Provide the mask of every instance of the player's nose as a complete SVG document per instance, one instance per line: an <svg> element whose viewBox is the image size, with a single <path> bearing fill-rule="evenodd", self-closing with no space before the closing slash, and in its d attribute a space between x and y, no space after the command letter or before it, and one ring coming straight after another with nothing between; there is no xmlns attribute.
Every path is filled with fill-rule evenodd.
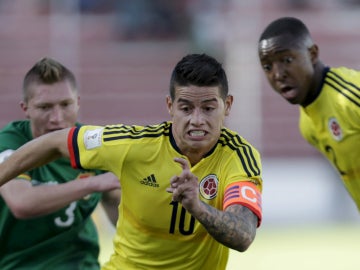
<svg viewBox="0 0 360 270"><path fill-rule="evenodd" d="M282 64L278 63L273 63L272 72L272 76L274 80L280 80L286 77L286 70L284 66Z"/></svg>
<svg viewBox="0 0 360 270"><path fill-rule="evenodd" d="M49 119L51 123L60 123L62 122L64 118L63 114L63 110L59 107L58 106L54 106L51 111Z"/></svg>

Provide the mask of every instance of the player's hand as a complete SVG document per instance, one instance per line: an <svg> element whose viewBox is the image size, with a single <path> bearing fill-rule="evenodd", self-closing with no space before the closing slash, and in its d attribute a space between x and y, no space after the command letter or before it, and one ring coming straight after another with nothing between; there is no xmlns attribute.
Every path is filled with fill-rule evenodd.
<svg viewBox="0 0 360 270"><path fill-rule="evenodd" d="M92 177L91 178L91 182L92 180L95 188L95 190L93 191L100 192L109 191L115 189L119 189L120 187L120 182L118 178L112 173L110 172L108 172L103 174Z"/></svg>
<svg viewBox="0 0 360 270"><path fill-rule="evenodd" d="M190 171L190 167L188 161L182 158L175 158L174 161L180 164L182 168L182 173L177 176L173 176L170 180L170 186L167 190L167 192L172 193L172 200L175 201L180 202L186 210L190 211L196 207L200 204L199 195L198 178Z"/></svg>

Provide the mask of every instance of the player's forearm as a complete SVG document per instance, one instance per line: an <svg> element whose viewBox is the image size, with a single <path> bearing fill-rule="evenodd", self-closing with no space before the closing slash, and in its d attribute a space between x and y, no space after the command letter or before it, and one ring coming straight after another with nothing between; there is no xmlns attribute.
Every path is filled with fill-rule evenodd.
<svg viewBox="0 0 360 270"><path fill-rule="evenodd" d="M52 213L68 205L72 202L80 199L91 192L91 188L85 180L75 180L70 182L62 184L46 185L24 188L21 189L21 196L18 194L11 194L10 188L5 185L3 186L4 190L6 187L6 194L4 194L4 199L14 216L20 219L34 218ZM13 193L20 189L13 188ZM14 184L10 182L6 185ZM17 182L22 180L13 180Z"/></svg>
<svg viewBox="0 0 360 270"><path fill-rule="evenodd" d="M67 154L64 150L67 145L66 141L66 137L67 131L61 130L41 136L27 143L14 152L13 154L2 163L0 165L0 186L21 174L34 168L50 162L59 157Z"/></svg>
<svg viewBox="0 0 360 270"><path fill-rule="evenodd" d="M240 205L229 206L227 211L220 211L204 203L203 202L204 210L196 216L198 220L207 230L209 234L219 242L228 247L236 250L242 252L246 250L254 240L256 234L257 218L250 210Z"/></svg>
<svg viewBox="0 0 360 270"><path fill-rule="evenodd" d="M89 181L86 179L77 179L63 184L45 185L22 187L19 184L11 182L3 186L3 196L5 201L16 218L23 219L34 218L52 213L66 207L71 203L78 200L95 191L96 189L93 181ZM18 182L23 180L13 180ZM21 197L19 194L21 190Z"/></svg>

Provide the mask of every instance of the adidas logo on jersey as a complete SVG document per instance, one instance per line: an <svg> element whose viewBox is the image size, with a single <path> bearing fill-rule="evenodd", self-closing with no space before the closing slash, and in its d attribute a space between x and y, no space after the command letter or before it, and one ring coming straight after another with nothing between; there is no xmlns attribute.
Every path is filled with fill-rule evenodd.
<svg viewBox="0 0 360 270"><path fill-rule="evenodd" d="M140 181L141 184L150 186L155 187L159 187L159 185L156 181L155 175L153 174L151 174L151 175L145 178Z"/></svg>

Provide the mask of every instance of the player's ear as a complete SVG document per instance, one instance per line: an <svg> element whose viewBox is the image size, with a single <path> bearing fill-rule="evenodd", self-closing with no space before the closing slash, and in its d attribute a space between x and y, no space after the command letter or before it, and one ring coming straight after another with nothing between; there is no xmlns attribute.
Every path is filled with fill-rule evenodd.
<svg viewBox="0 0 360 270"><path fill-rule="evenodd" d="M166 102L168 111L171 116L174 114L172 112L173 104L172 100L169 94L167 97L166 95Z"/></svg>
<svg viewBox="0 0 360 270"><path fill-rule="evenodd" d="M232 95L228 95L225 100L225 114L227 117L230 113L230 112L232 105L233 101L233 97Z"/></svg>
<svg viewBox="0 0 360 270"><path fill-rule="evenodd" d="M26 102L25 101L21 101L20 104L21 109L22 109L25 114L26 118L29 118L28 111L28 107Z"/></svg>
<svg viewBox="0 0 360 270"><path fill-rule="evenodd" d="M311 62L314 64L318 61L319 57L319 49L317 45L315 44L314 44L307 50L309 50L310 58L311 58Z"/></svg>

